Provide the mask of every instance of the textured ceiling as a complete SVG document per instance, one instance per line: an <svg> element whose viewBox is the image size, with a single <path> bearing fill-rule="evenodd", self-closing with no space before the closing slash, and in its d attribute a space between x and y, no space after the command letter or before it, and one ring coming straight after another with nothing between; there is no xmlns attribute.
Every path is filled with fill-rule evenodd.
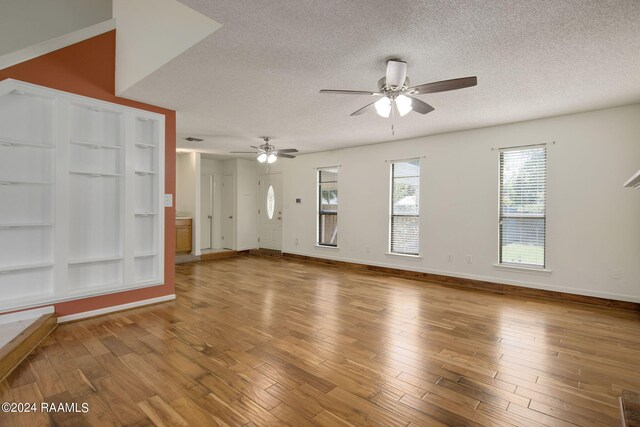
<svg viewBox="0 0 640 427"><path fill-rule="evenodd" d="M259 144L258 136L272 136L275 146L310 152L467 129L640 102L640 0L433 1L397 0L285 0L266 2L180 0L185 4L223 24L222 28L125 92L123 96L178 110L178 137L190 135L206 138L201 144L179 140L180 147L221 154ZM349 118L349 114L372 100L367 97L317 94L322 88L372 90L384 72L386 59L396 56L408 62L408 75L413 85L477 74L479 86L463 90L420 96L437 109L425 116L414 113L394 121L396 135L391 137L391 121L372 114Z"/></svg>

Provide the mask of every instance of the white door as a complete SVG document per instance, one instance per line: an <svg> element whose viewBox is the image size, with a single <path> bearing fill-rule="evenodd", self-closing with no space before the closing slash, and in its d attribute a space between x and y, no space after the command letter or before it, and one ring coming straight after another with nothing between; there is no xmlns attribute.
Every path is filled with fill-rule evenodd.
<svg viewBox="0 0 640 427"><path fill-rule="evenodd" d="M201 174L201 190L200 199L201 213L200 217L201 249L213 249L213 184L214 176L210 174Z"/></svg>
<svg viewBox="0 0 640 427"><path fill-rule="evenodd" d="M261 175L259 181L260 202L259 211L259 248L263 248L282 251L282 206L281 189L282 183L281 174L272 174L270 175Z"/></svg>
<svg viewBox="0 0 640 427"><path fill-rule="evenodd" d="M234 236L234 225L235 221L234 216L234 178L232 174L223 175L222 194L222 247L228 249L234 249L235 245Z"/></svg>

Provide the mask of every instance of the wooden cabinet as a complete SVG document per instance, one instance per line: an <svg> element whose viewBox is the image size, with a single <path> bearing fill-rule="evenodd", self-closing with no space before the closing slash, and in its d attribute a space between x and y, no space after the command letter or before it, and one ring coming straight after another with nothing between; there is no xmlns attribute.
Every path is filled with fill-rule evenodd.
<svg viewBox="0 0 640 427"><path fill-rule="evenodd" d="M176 253L190 253L192 250L192 219L176 219Z"/></svg>

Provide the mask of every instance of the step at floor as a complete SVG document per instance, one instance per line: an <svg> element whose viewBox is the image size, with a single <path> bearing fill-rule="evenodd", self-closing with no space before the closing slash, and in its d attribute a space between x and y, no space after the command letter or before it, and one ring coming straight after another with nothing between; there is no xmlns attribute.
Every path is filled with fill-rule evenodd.
<svg viewBox="0 0 640 427"><path fill-rule="evenodd" d="M57 317L52 306L37 309L0 315L0 382L20 364L33 350L40 342L54 330L57 325Z"/></svg>

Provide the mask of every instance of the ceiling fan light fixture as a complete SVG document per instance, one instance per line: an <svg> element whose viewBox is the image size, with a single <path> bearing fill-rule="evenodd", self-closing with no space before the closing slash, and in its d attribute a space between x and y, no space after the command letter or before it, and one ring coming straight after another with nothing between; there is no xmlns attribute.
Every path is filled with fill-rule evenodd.
<svg viewBox="0 0 640 427"><path fill-rule="evenodd" d="M261 163L265 163L263 162L267 161L268 157L266 153L262 153L257 157L257 161Z"/></svg>
<svg viewBox="0 0 640 427"><path fill-rule="evenodd" d="M404 95L400 95L396 97L395 102L399 112L400 116L404 116L409 113L412 109L412 99Z"/></svg>
<svg viewBox="0 0 640 427"><path fill-rule="evenodd" d="M376 101L374 105L377 113L379 115L382 117L387 118L390 116L391 108L391 100L387 97L386 96Z"/></svg>
<svg viewBox="0 0 640 427"><path fill-rule="evenodd" d="M269 164L274 163L277 159L277 155L274 153L270 153L267 157L267 161Z"/></svg>

